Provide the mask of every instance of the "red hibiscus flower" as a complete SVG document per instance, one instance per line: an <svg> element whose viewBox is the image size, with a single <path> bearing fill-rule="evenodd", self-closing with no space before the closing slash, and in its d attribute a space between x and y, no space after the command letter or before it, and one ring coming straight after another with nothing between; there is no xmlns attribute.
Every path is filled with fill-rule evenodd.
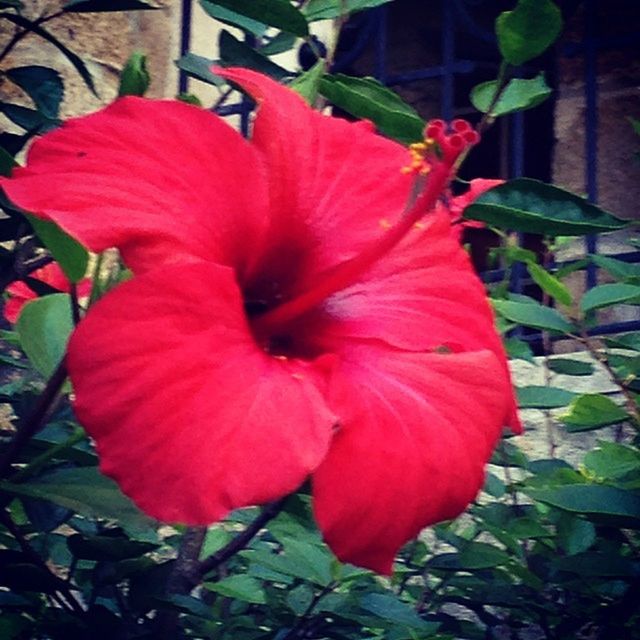
<svg viewBox="0 0 640 640"><path fill-rule="evenodd" d="M67 358L78 418L96 440L102 468L145 511L163 521L202 524L214 522L235 508L269 501L296 490L308 476L312 477L315 516L327 542L339 558L388 574L398 548L428 524L459 515L483 485L484 467L505 423L519 429L505 357L483 289L464 251L451 236L448 216L429 211L449 181L451 168L465 137L438 129L444 160L421 179L426 185L416 200L413 175L402 173L407 150L375 134L366 123L353 124L312 111L295 93L252 71L229 69L219 72L243 87L260 103L250 142L210 112L177 102L124 98L96 114L71 121L33 144L27 166L0 184L19 206L56 223L95 252L116 245L135 276L97 302L72 336Z"/></svg>
<svg viewBox="0 0 640 640"><path fill-rule="evenodd" d="M36 299L38 295L27 283L20 281L15 281L5 289L8 295L3 308L3 314L7 321L14 324L17 320L24 305L31 300ZM60 267L57 263L51 263L34 271L28 276L32 279L37 280L60 292L69 293L71 289L71 284ZM91 283L89 279L84 279L78 285L78 296L83 297L90 295Z"/></svg>

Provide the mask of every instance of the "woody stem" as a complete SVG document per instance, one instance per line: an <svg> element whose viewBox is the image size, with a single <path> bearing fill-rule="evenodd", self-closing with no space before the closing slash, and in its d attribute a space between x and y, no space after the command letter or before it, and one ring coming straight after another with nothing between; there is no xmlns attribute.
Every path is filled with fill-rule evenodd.
<svg viewBox="0 0 640 640"><path fill-rule="evenodd" d="M314 308L333 293L344 289L357 281L368 268L397 245L418 220L434 208L440 196L445 190L451 178L451 164L444 162L435 166L429 174L424 190L417 197L413 194L403 215L386 233L356 256L328 270L318 278L319 282L314 288L310 289L255 318L253 324L255 330L262 335L269 335L273 330L285 326Z"/></svg>

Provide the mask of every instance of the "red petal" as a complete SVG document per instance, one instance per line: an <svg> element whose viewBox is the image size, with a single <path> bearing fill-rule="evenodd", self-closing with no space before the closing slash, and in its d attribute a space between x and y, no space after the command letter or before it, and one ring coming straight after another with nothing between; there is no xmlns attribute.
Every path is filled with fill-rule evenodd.
<svg viewBox="0 0 640 640"><path fill-rule="evenodd" d="M29 153L27 167L14 170L12 179L0 178L0 183L11 200L26 210L55 222L94 252L113 246L120 248L128 265L137 272L165 263L201 258L241 267L248 258L266 221L267 197L262 168L258 156L245 140L218 117L202 109L174 101L153 101L129 96L94 114L71 120L35 142Z"/></svg>
<svg viewBox="0 0 640 640"><path fill-rule="evenodd" d="M325 456L336 417L327 409L320 392L326 363L277 360L267 355L254 342L245 320L240 294L230 269L205 262L176 267L168 277L165 269L153 270L120 286L93 307L72 336L67 363L76 394L75 409L81 423L96 441L103 472L115 479L123 489L145 512L163 521L204 524L220 519L231 509L275 499L296 489Z"/></svg>
<svg viewBox="0 0 640 640"><path fill-rule="evenodd" d="M16 322L25 303L38 297L36 293L24 282L19 281L15 281L6 288L6 291L9 296L4 305L3 314L8 321L12 323ZM38 280L61 292L70 292L70 284L62 269L58 263L52 262L36 270L29 274L29 278ZM84 279L78 286L78 296L84 296L89 295L91 288L91 284L89 279Z"/></svg>
<svg viewBox="0 0 640 640"><path fill-rule="evenodd" d="M283 254L281 247L286 247L283 270L290 269L290 251L296 246L301 263L296 284L298 289L305 288L317 273L352 256L384 232L385 221L394 221L403 211L409 195L413 178L401 172L401 168L408 163L409 155L405 147L374 133L368 122L351 123L339 118L325 116L310 108L298 94L265 76L245 69L228 68L215 71L245 89L260 103L252 134L252 143L265 155L269 173L268 180L272 208L270 254L261 263L269 263Z"/></svg>
<svg viewBox="0 0 640 640"><path fill-rule="evenodd" d="M471 204L481 195L488 190L499 185L504 183L504 180L498 179L488 179L478 178L470 181L468 190L464 194L451 198L449 205L449 209L453 218L459 218L462 214L465 208Z"/></svg>
<svg viewBox="0 0 640 640"><path fill-rule="evenodd" d="M24 282L16 281L9 285L5 291L10 295L4 302L3 309L3 315L8 322L15 324L23 307L27 302L36 298L37 294L30 289Z"/></svg>
<svg viewBox="0 0 640 640"><path fill-rule="evenodd" d="M315 514L327 542L340 559L387 574L391 572L393 560L399 548L427 525L455 517L469 504L483 484L484 467L499 436L508 399L509 383L497 358L489 351L461 354L434 354L404 353L372 345L352 346L332 386L329 405L341 416L341 427L334 439L328 455L313 476Z"/></svg>
<svg viewBox="0 0 640 640"><path fill-rule="evenodd" d="M370 270L360 282L330 297L324 305L324 311L311 326L320 348L340 354L343 348L348 349L353 340L380 340L393 347L414 351L432 351L443 347L458 352L490 349L500 361L505 376L509 375L506 354L495 328L493 314L487 301L485 289L475 272L467 254L451 234L447 214L429 214L425 219L424 228L418 228L396 248ZM507 391L511 400L509 414L504 416L504 423L521 432L513 391Z"/></svg>

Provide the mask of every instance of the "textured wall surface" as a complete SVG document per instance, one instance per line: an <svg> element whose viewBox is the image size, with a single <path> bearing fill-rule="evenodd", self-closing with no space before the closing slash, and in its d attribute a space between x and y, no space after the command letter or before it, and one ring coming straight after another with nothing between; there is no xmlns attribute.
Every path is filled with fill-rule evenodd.
<svg viewBox="0 0 640 640"><path fill-rule="evenodd" d="M120 12L67 14L42 25L82 58L94 79L99 96L93 95L65 56L54 46L35 34L25 36L0 64L3 69L26 65L41 65L53 67L63 75L65 87L65 97L62 107L62 117L88 112L110 101L116 96L119 74L129 55L136 49L147 54L152 81L149 94L154 97L175 95L177 85L177 72L173 61L178 57L179 45L180 0L158 0L159 10ZM24 15L31 19L54 13L61 5L62 1L26 0ZM0 43L4 49L17 29L6 20L0 22ZM19 96L19 90L6 80L0 79L0 98Z"/></svg>

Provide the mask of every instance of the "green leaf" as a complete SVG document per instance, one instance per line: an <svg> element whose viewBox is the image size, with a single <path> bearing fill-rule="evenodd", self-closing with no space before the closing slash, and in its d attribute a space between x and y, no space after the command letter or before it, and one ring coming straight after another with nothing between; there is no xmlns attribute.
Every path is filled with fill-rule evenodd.
<svg viewBox="0 0 640 640"><path fill-rule="evenodd" d="M640 264L627 262L606 256L592 255L590 257L591 262L604 269L610 273L615 279L622 280L640 278Z"/></svg>
<svg viewBox="0 0 640 640"><path fill-rule="evenodd" d="M136 10L154 10L160 8L142 0L69 0L63 6L64 12L110 12Z"/></svg>
<svg viewBox="0 0 640 640"><path fill-rule="evenodd" d="M46 378L50 377L63 358L69 337L73 329L70 296L66 294L61 293L50 295L28 302L23 308L17 320L16 327L22 348L35 368Z"/></svg>
<svg viewBox="0 0 640 640"><path fill-rule="evenodd" d="M575 376L586 376L591 375L594 371L593 363L565 358L552 358L547 361L547 367L552 371L559 374Z"/></svg>
<svg viewBox="0 0 640 640"><path fill-rule="evenodd" d="M564 513L557 523L557 534L559 542L568 555L573 555L587 550L596 540L596 531L593 523L576 516Z"/></svg>
<svg viewBox="0 0 640 640"><path fill-rule="evenodd" d="M302 96L308 104L313 105L317 97L319 88L319 84L324 72L324 61L319 60L316 64L312 66L309 70L301 74L290 83L289 87Z"/></svg>
<svg viewBox="0 0 640 640"><path fill-rule="evenodd" d="M437 555L427 562L427 566L432 569L478 571L493 568L508 563L510 559L509 555L503 550L493 545L480 542L470 542L462 549L457 553L448 553Z"/></svg>
<svg viewBox="0 0 640 640"><path fill-rule="evenodd" d="M637 576L640 572L640 567L637 562L627 557L623 557L616 553L586 552L567 557L553 558L552 563L553 569L577 574L583 577L596 577L609 578Z"/></svg>
<svg viewBox="0 0 640 640"><path fill-rule="evenodd" d="M492 110L491 115L496 117L519 111L530 109L541 103L551 95L552 91L545 81L544 74L542 73L531 79L525 79L515 78L509 81ZM487 113L492 103L495 93L498 88L498 82L494 80L482 83L473 88L470 95L470 99L474 107L482 113Z"/></svg>
<svg viewBox="0 0 640 640"><path fill-rule="evenodd" d="M206 0L201 0L201 4L216 5L247 17L251 19L293 34L300 37L305 37L309 34L307 20L303 14L287 0L217 0L213 3Z"/></svg>
<svg viewBox="0 0 640 640"><path fill-rule="evenodd" d="M202 585L209 590L220 594L227 597L255 604L266 604L266 595L260 581L249 576L243 575L233 575L216 582L206 582Z"/></svg>
<svg viewBox="0 0 640 640"><path fill-rule="evenodd" d="M573 392L559 388L547 386L531 386L520 387L516 389L518 402L520 408L530 408L547 409L556 408L568 405L577 395Z"/></svg>
<svg viewBox="0 0 640 640"><path fill-rule="evenodd" d="M292 611L298 616L302 616L308 609L314 598L314 593L312 588L309 585L301 584L288 592L286 599L287 604Z"/></svg>
<svg viewBox="0 0 640 640"><path fill-rule="evenodd" d="M147 542L131 540L123 536L73 534L66 539L69 549L76 558L99 561L117 561L132 558L136 558L158 548L157 544Z"/></svg>
<svg viewBox="0 0 640 640"><path fill-rule="evenodd" d="M414 611L410 605L400 600L395 595L375 593L368 593L363 596L360 601L360 605L364 610L369 612L380 618L396 625L400 625L426 632L436 630L438 625L424 620Z"/></svg>
<svg viewBox="0 0 640 640"><path fill-rule="evenodd" d="M244 15L221 6L212 1L206 0L200 0L200 4L205 12L213 18L225 24L242 29L243 31L259 38L263 36L267 29L267 25L262 22L249 18Z"/></svg>
<svg viewBox="0 0 640 640"><path fill-rule="evenodd" d="M572 304L572 297L570 292L566 286L557 278L541 266L536 263L527 263L527 268L534 282L545 292L550 296L559 302L567 306Z"/></svg>
<svg viewBox="0 0 640 640"><path fill-rule="evenodd" d="M116 521L130 536L140 540L147 540L153 542L157 539L153 521L138 510L132 502L122 494L116 483L102 474L94 467L83 467L79 468L64 468L30 482L15 484L8 482L0 482L0 489L11 495L24 496L46 500L64 507L89 518L102 518Z"/></svg>
<svg viewBox="0 0 640 640"><path fill-rule="evenodd" d="M481 195L476 201L465 209L463 217L482 221L500 228L547 235L582 235L610 231L622 228L626 223L580 197L562 189L539 181L526 178L517 178L494 188Z"/></svg>
<svg viewBox="0 0 640 640"><path fill-rule="evenodd" d="M177 67L183 71L189 76L209 84L220 87L226 83L221 77L214 74L211 69L216 63L216 61L208 58L191 53L187 53L178 60L176 62Z"/></svg>
<svg viewBox="0 0 640 640"><path fill-rule="evenodd" d="M248 68L270 76L277 80L281 80L292 75L289 71L271 61L270 59L258 52L247 44L238 39L226 30L222 30L219 37L219 47L221 62L230 66L240 66Z"/></svg>
<svg viewBox="0 0 640 640"><path fill-rule="evenodd" d="M192 106L203 107L202 101L195 95L190 93L185 92L181 92L176 96L176 100L192 105Z"/></svg>
<svg viewBox="0 0 640 640"><path fill-rule="evenodd" d="M619 480L631 474L640 474L640 451L632 447L613 442L599 441L597 448L587 453L584 459L584 465L587 470L601 480Z"/></svg>
<svg viewBox="0 0 640 640"><path fill-rule="evenodd" d="M32 32L49 42L59 50L69 61L74 67L93 94L99 97L96 91L94 83L90 73L81 58L67 47L52 34L37 24L19 15L3 14L3 17L24 29Z"/></svg>
<svg viewBox="0 0 640 640"><path fill-rule="evenodd" d="M18 166L18 164L15 160L11 154L10 154L4 149L0 146L0 175L8 177L11 173L14 167Z"/></svg>
<svg viewBox="0 0 640 640"><path fill-rule="evenodd" d="M383 5L392 0L309 0L304 6L303 11L309 22L320 20L331 19L339 17L344 14L348 14Z"/></svg>
<svg viewBox="0 0 640 640"><path fill-rule="evenodd" d="M530 539L551 537L552 536L551 532L547 529L536 519L529 517L522 517L509 521L506 526L508 533L519 541L525 539Z"/></svg>
<svg viewBox="0 0 640 640"><path fill-rule="evenodd" d="M37 110L10 103L0 103L0 111L10 120L28 132L39 133L43 130L53 128L59 124L58 119L50 119L41 112Z"/></svg>
<svg viewBox="0 0 640 640"><path fill-rule="evenodd" d="M596 309L623 303L640 304L640 286L622 283L615 283L613 284L605 284L597 286L587 291L582 298L580 302L580 308L584 313Z"/></svg>
<svg viewBox="0 0 640 640"><path fill-rule="evenodd" d="M26 92L32 100L37 109L47 118L56 119L59 113L59 109L64 95L64 89L60 73L50 68L36 65L28 66L10 69L6 71L7 77Z"/></svg>
<svg viewBox="0 0 640 640"><path fill-rule="evenodd" d="M544 306L536 302L521 302L509 300L491 300L492 304L497 313L513 322L538 329L564 333L571 333L574 329L573 325L566 320L559 312L554 309Z"/></svg>
<svg viewBox="0 0 640 640"><path fill-rule="evenodd" d="M534 355L530 346L526 341L515 338L506 338L504 342L505 349L509 358L512 359L520 359L529 362L534 362Z"/></svg>
<svg viewBox="0 0 640 640"><path fill-rule="evenodd" d="M518 0L518 4L514 10L501 13L496 20L496 33L500 51L505 60L511 64L517 66L541 54L556 40L562 28L562 15L557 6L549 0Z"/></svg>
<svg viewBox="0 0 640 640"><path fill-rule="evenodd" d="M149 87L150 83L150 76L146 64L146 55L136 50L128 59L120 75L120 80L118 96L132 95L139 96L143 96Z"/></svg>
<svg viewBox="0 0 640 640"><path fill-rule="evenodd" d="M524 468L526 468L530 465L527 457L522 450L512 443L506 440L502 440L499 445L494 451L490 460L490 464L504 467L505 466L514 466Z"/></svg>
<svg viewBox="0 0 640 640"><path fill-rule="evenodd" d="M87 250L79 243L68 235L53 222L42 220L31 215L25 214L36 234L51 253L55 260L59 263L65 274L71 282L79 282L85 276L89 258Z"/></svg>
<svg viewBox="0 0 640 640"><path fill-rule="evenodd" d="M640 351L640 332L632 332L634 333L621 334L614 337L604 338L608 346L617 347L639 351Z"/></svg>
<svg viewBox="0 0 640 640"><path fill-rule="evenodd" d="M387 136L405 143L414 142L423 138L424 122L415 110L407 104L396 94L373 78L357 78L339 74L324 76L320 83L320 93L328 99L331 103L358 118L371 120L382 133Z"/></svg>
<svg viewBox="0 0 640 640"><path fill-rule="evenodd" d="M617 423L629 419L626 411L606 396L599 394L584 394L575 398L570 405L568 411L559 418L566 426L569 432L586 431Z"/></svg>
<svg viewBox="0 0 640 640"><path fill-rule="evenodd" d="M285 32L281 32L260 48L260 51L263 55L270 56L276 55L291 50L295 44L297 38L293 35Z"/></svg>
<svg viewBox="0 0 640 640"><path fill-rule="evenodd" d="M307 580L325 587L332 581L332 575L331 570L334 559L327 548L309 540L288 538L280 538L286 557L306 572Z"/></svg>
<svg viewBox="0 0 640 640"><path fill-rule="evenodd" d="M505 483L493 473L487 472L484 486L483 491L488 494L495 498L500 498L505 495L506 491Z"/></svg>
<svg viewBox="0 0 640 640"><path fill-rule="evenodd" d="M534 489L528 491L529 495L539 501L568 512L583 515L593 522L631 528L640 528L640 495L630 491L604 485L578 484L569 484L548 489Z"/></svg>

